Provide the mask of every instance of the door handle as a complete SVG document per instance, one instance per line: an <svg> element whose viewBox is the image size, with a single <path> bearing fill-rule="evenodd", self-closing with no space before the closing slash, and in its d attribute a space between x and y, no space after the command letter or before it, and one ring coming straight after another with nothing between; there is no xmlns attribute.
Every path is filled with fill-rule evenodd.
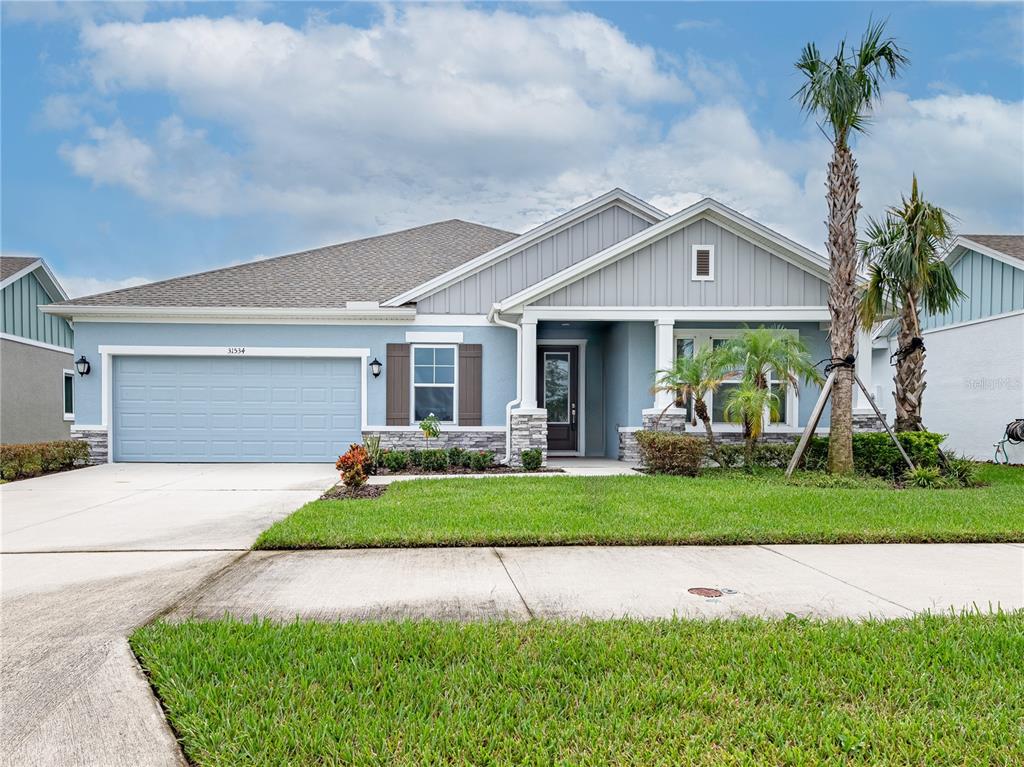
<svg viewBox="0 0 1024 767"><path fill-rule="evenodd" d="M572 425L576 425L576 404L572 403L570 406L570 422Z"/></svg>

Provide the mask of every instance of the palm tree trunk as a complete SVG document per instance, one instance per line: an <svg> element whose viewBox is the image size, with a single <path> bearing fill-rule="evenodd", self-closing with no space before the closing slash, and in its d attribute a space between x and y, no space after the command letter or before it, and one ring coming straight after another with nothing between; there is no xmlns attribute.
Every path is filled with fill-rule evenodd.
<svg viewBox="0 0 1024 767"><path fill-rule="evenodd" d="M829 209L827 246L831 264L831 278L828 303L831 319L829 338L832 358L843 359L853 354L857 328L856 255L856 221L859 208L857 197L859 186L856 161L845 141L837 141L828 167L827 198ZM832 474L852 474L854 469L852 447L852 414L853 370L839 367L832 392L828 468Z"/></svg>
<svg viewBox="0 0 1024 767"><path fill-rule="evenodd" d="M925 353L923 348L917 348L909 355L897 360L894 378L894 398L896 411L895 430L899 432L924 430L921 412L923 393L926 386L924 364ZM898 341L901 348L905 347L920 334L916 294L911 291L906 297L902 308Z"/></svg>
<svg viewBox="0 0 1024 767"><path fill-rule="evenodd" d="M703 399L694 396L694 412L704 425L710 449L716 461L723 468L728 468L725 464L714 435L710 418L706 404Z"/></svg>

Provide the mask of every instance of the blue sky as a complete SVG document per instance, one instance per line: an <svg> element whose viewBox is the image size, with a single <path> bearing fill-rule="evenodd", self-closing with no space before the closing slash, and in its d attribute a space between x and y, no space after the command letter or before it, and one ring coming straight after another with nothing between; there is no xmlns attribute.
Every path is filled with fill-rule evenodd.
<svg viewBox="0 0 1024 767"><path fill-rule="evenodd" d="M75 295L456 217L521 231L619 185L672 212L708 194L821 251L827 143L789 98L800 82L791 65L807 40L830 52L842 36L857 37L870 16L889 18L889 29L910 52L912 66L887 91L869 135L857 141L865 213L877 214L900 196L916 171L926 195L955 214L963 232L1024 232L1024 6L1019 4L657 3L415 5L268 3L4 4L2 8L2 250L45 257Z"/></svg>

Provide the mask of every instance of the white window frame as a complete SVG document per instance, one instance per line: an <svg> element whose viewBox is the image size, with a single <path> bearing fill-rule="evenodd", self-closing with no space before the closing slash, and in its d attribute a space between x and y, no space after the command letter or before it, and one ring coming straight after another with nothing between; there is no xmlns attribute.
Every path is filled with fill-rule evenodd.
<svg viewBox="0 0 1024 767"><path fill-rule="evenodd" d="M715 273L715 246L712 244L694 244L691 248L691 281L713 281ZM698 250L709 250L709 275L699 275L697 271L697 254Z"/></svg>
<svg viewBox="0 0 1024 767"><path fill-rule="evenodd" d="M63 421L74 421L74 401L75 379L77 372L76 370L63 369L63 373L61 381L61 401L64 408ZM71 411L69 412L66 407L65 392L66 381L70 376L72 383L72 396Z"/></svg>
<svg viewBox="0 0 1024 767"><path fill-rule="evenodd" d="M714 328L691 329L675 328L673 334L673 354L677 347L677 340L681 338L692 339L695 354L700 348L712 345L714 340L730 340L742 334L743 328L718 329ZM764 431L788 431L798 427L799 419L799 385L787 385L786 390L786 421L771 422L767 410L764 415ZM712 420L712 424L716 431L742 431L742 425L733 422ZM709 415L713 415L715 392L710 392L704 397ZM794 329L778 328L773 331L799 337L799 331ZM769 386L780 383L776 376L769 374Z"/></svg>
<svg viewBox="0 0 1024 767"><path fill-rule="evenodd" d="M452 411L453 419L449 421L443 420L439 422L446 425L457 425L459 421L458 403L459 381L459 345L450 343L419 343L410 345L410 424L414 425L419 422L416 418L416 388L446 388L451 387L453 391L453 404ZM416 384L415 379L415 351L422 348L449 348L453 350L454 356L454 372L452 384Z"/></svg>

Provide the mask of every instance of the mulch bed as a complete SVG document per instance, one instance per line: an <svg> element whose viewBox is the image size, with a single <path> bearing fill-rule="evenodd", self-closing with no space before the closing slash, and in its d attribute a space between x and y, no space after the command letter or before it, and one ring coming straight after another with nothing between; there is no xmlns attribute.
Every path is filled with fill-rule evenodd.
<svg viewBox="0 0 1024 767"><path fill-rule="evenodd" d="M326 491L320 498L320 500L372 499L382 496L387 489L387 485L371 485L367 484L357 488L349 488L339 483Z"/></svg>
<svg viewBox="0 0 1024 767"><path fill-rule="evenodd" d="M527 472L521 468L510 467L503 465L495 465L486 469L479 470L466 467L449 467L442 471L425 470L420 467L411 465L397 472L392 472L382 467L377 470L377 474L383 476L395 476L418 475L426 476L476 474L494 474L527 473L537 474L546 473L564 473L564 469L556 468L542 468L532 472Z"/></svg>

